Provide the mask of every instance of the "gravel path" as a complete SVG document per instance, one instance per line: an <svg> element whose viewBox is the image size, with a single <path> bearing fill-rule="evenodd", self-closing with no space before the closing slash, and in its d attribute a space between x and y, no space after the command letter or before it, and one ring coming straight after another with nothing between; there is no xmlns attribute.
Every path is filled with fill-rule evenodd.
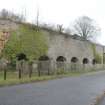
<svg viewBox="0 0 105 105"><path fill-rule="evenodd" d="M98 72L90 74L80 76L76 77L71 77L59 79L46 81L37 83L33 83L20 85L15 86L5 87L0 88L0 105L90 105L90 104L93 100L98 94L102 93L103 90L105 90L105 71L100 71L102 72ZM104 103L103 105L105 105Z"/></svg>

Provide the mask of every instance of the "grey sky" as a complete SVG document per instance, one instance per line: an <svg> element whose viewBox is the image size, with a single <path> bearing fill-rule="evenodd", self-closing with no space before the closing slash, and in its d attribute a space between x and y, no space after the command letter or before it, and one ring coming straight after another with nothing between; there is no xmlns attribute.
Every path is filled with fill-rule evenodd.
<svg viewBox="0 0 105 105"><path fill-rule="evenodd" d="M19 13L24 12L26 8L26 14L28 21L34 21L36 17L37 8L39 8L40 17L40 21L43 22L55 24L62 24L66 27L69 27L71 22L73 22L79 16L85 15L90 17L90 18L94 19L101 28L102 30L102 34L98 39L99 42L103 44L105 44L105 23L104 25L105 18L105 14L104 12L105 8L104 3L105 5L105 0L0 0L0 10L4 8L14 12Z"/></svg>

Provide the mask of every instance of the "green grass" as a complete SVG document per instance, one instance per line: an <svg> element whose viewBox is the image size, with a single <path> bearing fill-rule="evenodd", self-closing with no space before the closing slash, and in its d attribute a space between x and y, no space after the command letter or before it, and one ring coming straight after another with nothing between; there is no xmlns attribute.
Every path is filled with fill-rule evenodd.
<svg viewBox="0 0 105 105"><path fill-rule="evenodd" d="M90 73L92 73L90 71L84 72L80 71L82 72L71 72L63 74L55 75L57 74L53 75L49 75L49 76L47 75L43 75L39 77L37 74L33 74L31 78L30 79L28 74L26 75L22 75L22 77L20 80L18 77L18 72L7 72L7 76L6 80L4 80L3 73L4 72L0 72L0 86L6 86L20 84L29 83L36 82L40 81L49 80L60 78L66 77L79 76L83 74Z"/></svg>

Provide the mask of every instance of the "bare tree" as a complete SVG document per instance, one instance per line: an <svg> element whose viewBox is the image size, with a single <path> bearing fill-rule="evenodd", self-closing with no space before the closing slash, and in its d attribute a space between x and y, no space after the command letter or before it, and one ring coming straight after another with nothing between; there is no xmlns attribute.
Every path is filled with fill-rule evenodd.
<svg viewBox="0 0 105 105"><path fill-rule="evenodd" d="M64 30L63 25L59 25L58 23L57 28L58 32L60 33L64 32L62 31Z"/></svg>
<svg viewBox="0 0 105 105"><path fill-rule="evenodd" d="M88 40L86 39L93 38L95 35L95 38L98 33L99 31L100 33L100 29L95 23L92 19L86 16L83 16L79 18L75 21L74 28L78 35L80 35L83 39Z"/></svg>

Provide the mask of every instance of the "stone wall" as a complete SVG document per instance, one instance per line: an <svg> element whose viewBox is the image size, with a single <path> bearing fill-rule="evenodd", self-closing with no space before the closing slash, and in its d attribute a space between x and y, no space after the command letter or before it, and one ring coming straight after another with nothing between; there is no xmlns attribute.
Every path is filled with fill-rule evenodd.
<svg viewBox="0 0 105 105"><path fill-rule="evenodd" d="M8 19L4 20L6 19L0 19L0 28L1 32L3 30L9 30L7 31L16 30L18 27L18 25L14 22L10 20L6 20Z"/></svg>
<svg viewBox="0 0 105 105"><path fill-rule="evenodd" d="M89 65L93 63L92 62L94 58L94 53L92 52L94 52L92 47L92 43L91 42L82 40L81 38L76 36L74 37L70 35L62 34L57 33L57 32L45 30L42 30L42 33L46 36L48 43L49 47L47 55L50 59L51 60L55 62L59 56L64 58L66 63L71 63L71 59L76 57L77 61L76 63L81 64L83 64L83 60L84 58L88 60L88 63ZM9 32L13 30L16 30L18 27L17 23L14 22L10 20L6 20L0 19L0 34L3 34L4 37L4 34ZM103 57L103 52L104 54L105 50L104 46L96 44L95 43L95 48L97 53L101 56L102 59ZM3 40L5 39L1 40L2 39L0 36L0 49L4 48L3 47ZM103 63L103 58L102 60Z"/></svg>
<svg viewBox="0 0 105 105"><path fill-rule="evenodd" d="M18 25L14 22L10 20L8 20L0 19L0 52L1 52L5 45L5 44L7 41L11 33L11 31L16 30L18 27Z"/></svg>
<svg viewBox="0 0 105 105"><path fill-rule="evenodd" d="M72 58L72 57L76 57L78 59L78 63L81 64L83 64L83 59L86 58L89 60L88 64L92 64L93 58L94 60L94 55L92 46L93 42L92 44L91 42L78 39L73 39L72 36L68 35L61 34L54 32L49 32L44 30L43 33L47 36L49 47L48 51L48 55L51 60L56 61L57 57L62 56L65 58L66 58L66 62L70 63ZM96 44L95 43L95 48L97 53L103 58L103 54L105 51L103 51L103 48L104 46ZM103 62L103 59L102 60Z"/></svg>

